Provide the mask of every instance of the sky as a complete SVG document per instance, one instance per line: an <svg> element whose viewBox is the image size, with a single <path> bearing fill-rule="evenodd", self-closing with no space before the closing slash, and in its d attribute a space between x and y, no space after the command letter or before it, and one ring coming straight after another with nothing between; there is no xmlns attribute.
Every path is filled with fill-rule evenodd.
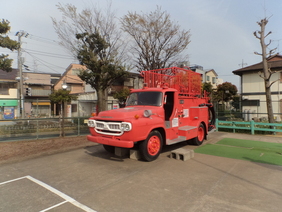
<svg viewBox="0 0 282 212"><path fill-rule="evenodd" d="M261 62L261 56L255 55L254 52L261 52L261 47L258 39L254 37L253 32L260 29L257 22L266 17L269 21L266 27L266 32L273 32L267 37L266 41L273 40L268 49L277 48L277 53L282 52L282 0L276 0L171 0L112 0L112 8L116 13L118 19L129 12L146 13L155 10L157 6L161 6L162 10L167 11L170 15L173 22L180 25L181 29L190 30L191 36L191 42L188 46L185 52L189 55L188 59L191 65L195 64L199 65L208 70L213 69L224 82L230 82L235 85L240 89L240 77L233 74L234 70ZM109 1L101 0L47 0L10 0L1 5L1 14L0 18L6 19L10 22L11 30L8 35L12 39L17 40L16 32L22 30L29 34L27 37L22 37L22 56L25 64L32 71L47 73L58 73L62 74L70 64L79 62L62 47L57 44L58 38L52 23L51 17L61 20L62 15L56 6L58 3L65 4L69 3L75 6L80 10L92 5L102 9L107 7ZM17 68L17 52L12 52L6 49L0 48L0 53L8 54L14 59L13 68Z"/></svg>

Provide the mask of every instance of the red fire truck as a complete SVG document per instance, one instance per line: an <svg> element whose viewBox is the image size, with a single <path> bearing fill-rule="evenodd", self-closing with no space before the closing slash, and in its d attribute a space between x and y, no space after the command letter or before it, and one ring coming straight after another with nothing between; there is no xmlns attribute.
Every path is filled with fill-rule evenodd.
<svg viewBox="0 0 282 212"><path fill-rule="evenodd" d="M102 144L106 150L113 153L116 147L127 148L137 148L142 158L147 161L151 161L157 159L164 145L170 145L192 139L194 145L201 145L207 137L208 132L214 128L214 122L215 118L213 106L209 101L206 93L201 91L201 75L185 68L172 67L168 68L141 72L144 79L144 87L141 89L132 89L124 108L99 112L97 116L92 117L88 120L88 124L91 134L87 136L87 140Z"/></svg>

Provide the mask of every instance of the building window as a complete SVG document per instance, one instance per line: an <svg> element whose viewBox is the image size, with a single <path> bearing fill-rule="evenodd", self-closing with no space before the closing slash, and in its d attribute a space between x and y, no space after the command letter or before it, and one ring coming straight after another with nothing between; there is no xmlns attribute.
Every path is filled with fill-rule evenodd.
<svg viewBox="0 0 282 212"><path fill-rule="evenodd" d="M212 84L215 84L216 82L216 78L214 77L212 77Z"/></svg>
<svg viewBox="0 0 282 212"><path fill-rule="evenodd" d="M71 104L72 112L77 112L77 104Z"/></svg>
<svg viewBox="0 0 282 212"><path fill-rule="evenodd" d="M210 76L206 76L206 80L209 81L210 81Z"/></svg>
<svg viewBox="0 0 282 212"><path fill-rule="evenodd" d="M260 100L243 100L242 102L242 106L260 106Z"/></svg>

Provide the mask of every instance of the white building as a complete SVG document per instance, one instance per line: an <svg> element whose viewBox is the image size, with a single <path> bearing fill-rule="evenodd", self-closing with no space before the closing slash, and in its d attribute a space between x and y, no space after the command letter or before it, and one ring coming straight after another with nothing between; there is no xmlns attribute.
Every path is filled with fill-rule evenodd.
<svg viewBox="0 0 282 212"><path fill-rule="evenodd" d="M240 76L241 78L242 111L248 111L252 113L256 113L256 117L260 118L267 117L267 112L265 91L264 78L260 77L259 72L263 72L263 66L262 62L256 64L233 71L233 73ZM272 104L274 114L274 118L279 122L282 118L282 55L275 54L277 55L272 56L267 59L269 68L275 72L271 77L270 81L272 82L277 81L271 86Z"/></svg>

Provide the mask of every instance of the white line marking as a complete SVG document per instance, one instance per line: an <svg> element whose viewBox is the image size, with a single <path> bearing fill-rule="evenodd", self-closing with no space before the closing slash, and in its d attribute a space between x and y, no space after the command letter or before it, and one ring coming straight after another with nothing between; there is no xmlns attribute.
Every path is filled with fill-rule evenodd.
<svg viewBox="0 0 282 212"><path fill-rule="evenodd" d="M68 202L69 201L64 201L60 203L59 203L48 208L40 211L41 212L45 212L49 210L59 206L63 204Z"/></svg>
<svg viewBox="0 0 282 212"><path fill-rule="evenodd" d="M87 212L98 212L78 202L74 199L67 195L52 187L45 183L34 178L30 176L26 176L24 177L18 178L4 182L0 183L0 185L6 184L12 182L23 179L27 178L28 179L33 182L37 184L54 193L64 199L68 202L69 202L75 206ZM65 203L64 201L62 204ZM60 202L59 204L61 204Z"/></svg>
<svg viewBox="0 0 282 212"><path fill-rule="evenodd" d="M8 183L13 182L19 180L27 178L25 177L22 177L18 178L11 180L0 183L0 186Z"/></svg>

